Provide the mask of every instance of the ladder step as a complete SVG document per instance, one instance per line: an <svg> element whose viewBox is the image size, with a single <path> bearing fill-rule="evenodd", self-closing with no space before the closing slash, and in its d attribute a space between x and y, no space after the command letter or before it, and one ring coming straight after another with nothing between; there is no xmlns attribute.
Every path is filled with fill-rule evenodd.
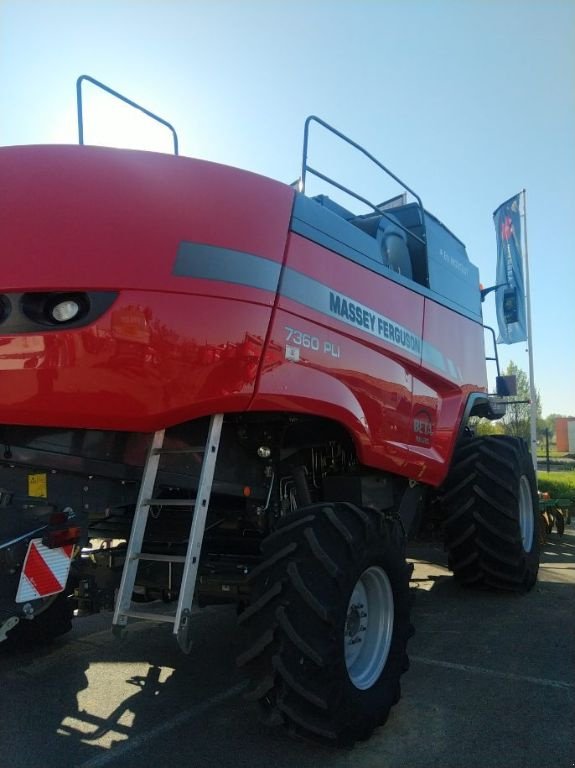
<svg viewBox="0 0 575 768"><path fill-rule="evenodd" d="M121 615L126 617L151 621L160 621L175 624L176 612L177 608L175 603L167 607L165 603L154 602L147 604L142 604L138 607L133 607L121 612ZM202 609L197 604L193 604L190 612L192 616L202 613ZM170 610L173 605L173 613L165 613L166 609Z"/></svg>
<svg viewBox="0 0 575 768"><path fill-rule="evenodd" d="M157 498L151 498L144 501L144 505L154 506L158 505L167 506L177 506L193 508L195 505L195 499L179 499Z"/></svg>
<svg viewBox="0 0 575 768"><path fill-rule="evenodd" d="M143 471L141 484L127 547L123 571L114 611L113 625L119 632L130 618L171 623L181 649L188 653L190 645L189 639L190 617L193 611L193 601L202 544L206 527L206 522L224 416L220 413L211 416L205 447L191 446L187 448L163 449L165 430L161 429L154 433ZM144 541L150 506L195 509L190 525L189 537L186 541L186 555L155 554L142 551L145 546ZM132 598L136 584L138 567L141 560L183 564L183 571L174 613L167 613L165 603L159 602L143 605L133 603ZM162 453L201 454L202 460L196 498L154 498L154 492Z"/></svg>
<svg viewBox="0 0 575 768"><path fill-rule="evenodd" d="M153 610L139 609L131 609L122 612L122 615L132 618L153 621L160 621L173 624L175 623L175 610L173 614L160 613Z"/></svg>
<svg viewBox="0 0 575 768"><path fill-rule="evenodd" d="M185 555L171 555L148 553L141 553L133 555L135 559L150 561L164 562L175 563L184 563L186 559Z"/></svg>

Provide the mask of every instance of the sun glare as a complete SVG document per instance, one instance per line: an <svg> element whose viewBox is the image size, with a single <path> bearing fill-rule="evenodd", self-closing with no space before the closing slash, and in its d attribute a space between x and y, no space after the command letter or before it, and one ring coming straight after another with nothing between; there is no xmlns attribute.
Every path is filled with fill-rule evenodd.
<svg viewBox="0 0 575 768"><path fill-rule="evenodd" d="M174 150L173 136L169 128L140 111L104 92L98 90L90 84L85 84L83 96L83 114L84 144L146 150L171 154ZM70 107L53 126L48 137L48 143L78 143L78 134L76 110ZM154 105L146 104L141 105L155 113ZM159 115L163 119L169 121L169 116Z"/></svg>

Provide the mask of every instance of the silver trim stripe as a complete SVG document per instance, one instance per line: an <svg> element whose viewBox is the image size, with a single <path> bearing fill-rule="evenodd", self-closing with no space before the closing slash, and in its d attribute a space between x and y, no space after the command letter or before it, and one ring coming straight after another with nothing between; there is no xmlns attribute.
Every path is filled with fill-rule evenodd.
<svg viewBox="0 0 575 768"><path fill-rule="evenodd" d="M305 305L321 313L335 318L348 325L389 343L418 358L421 354L423 343L422 338L411 330L356 300L331 288L325 284L287 267L283 274L280 286L280 294Z"/></svg>
<svg viewBox="0 0 575 768"><path fill-rule="evenodd" d="M280 263L253 254L199 243L182 242L179 247L172 274L178 276L232 283L253 287L279 294L392 345L418 360L441 371L456 382L463 380L461 372L452 360L445 357L441 351L408 328L353 298L337 291L329 286L296 270L286 267L282 272Z"/></svg>
<svg viewBox="0 0 575 768"><path fill-rule="evenodd" d="M418 359L421 355L422 362L443 372L456 382L462 381L463 377L460 370L450 358L446 358L440 350L409 329L366 305L344 294L338 292L326 285L304 274L290 268L284 268L279 290L280 294L327 316L332 317L356 329L360 330L394 346Z"/></svg>
<svg viewBox="0 0 575 768"><path fill-rule="evenodd" d="M173 270L175 276L188 277L233 283L257 288L275 293L277 289L281 270L281 265L277 262L248 253L199 243L183 242L179 246Z"/></svg>

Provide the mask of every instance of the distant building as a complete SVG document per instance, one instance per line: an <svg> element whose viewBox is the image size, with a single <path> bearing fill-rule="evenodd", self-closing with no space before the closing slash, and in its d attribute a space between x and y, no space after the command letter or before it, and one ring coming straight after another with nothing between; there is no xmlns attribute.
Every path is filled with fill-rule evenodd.
<svg viewBox="0 0 575 768"><path fill-rule="evenodd" d="M559 452L566 452L575 453L575 417L556 418L556 450Z"/></svg>

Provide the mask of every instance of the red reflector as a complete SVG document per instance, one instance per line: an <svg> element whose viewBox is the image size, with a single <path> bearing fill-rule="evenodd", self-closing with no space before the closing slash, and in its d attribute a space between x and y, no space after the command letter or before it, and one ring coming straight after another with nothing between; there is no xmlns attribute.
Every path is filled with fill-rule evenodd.
<svg viewBox="0 0 575 768"><path fill-rule="evenodd" d="M62 547L68 544L73 544L79 542L81 535L81 527L69 527L69 528L57 530L49 531L44 540L45 545L52 549Z"/></svg>

